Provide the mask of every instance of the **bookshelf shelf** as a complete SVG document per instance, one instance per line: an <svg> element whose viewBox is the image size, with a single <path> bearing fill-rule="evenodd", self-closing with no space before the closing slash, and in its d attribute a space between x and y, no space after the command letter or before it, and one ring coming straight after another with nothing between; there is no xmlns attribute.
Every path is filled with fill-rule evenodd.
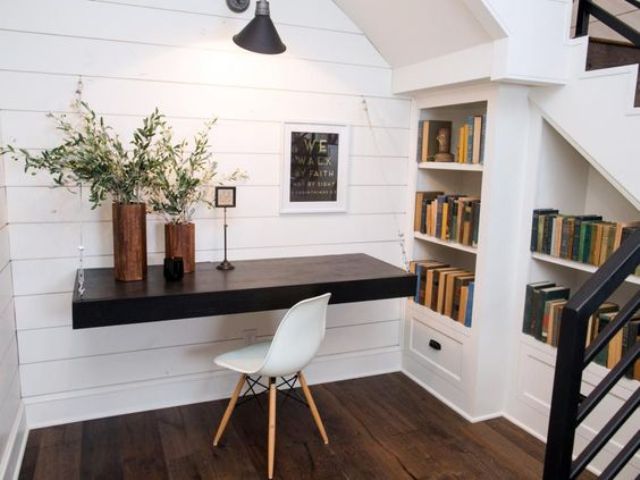
<svg viewBox="0 0 640 480"><path fill-rule="evenodd" d="M536 260L572 269L592 273L594 272L599 268L593 265L564 259L536 252L532 252L532 258ZM640 285L640 277L631 274L626 280L626 282L631 284Z"/></svg>
<svg viewBox="0 0 640 480"><path fill-rule="evenodd" d="M454 334L460 334L467 338L471 336L471 327L467 327L451 318L441 314L423 305L416 303L410 299L409 301L411 308L420 313L423 318L434 323L439 330L449 330L454 332Z"/></svg>
<svg viewBox="0 0 640 480"><path fill-rule="evenodd" d="M529 335L522 333L520 335L521 343L536 351L549 366L555 367L557 348L553 346L540 341ZM610 370L605 367L592 362L585 370L583 381L592 388L603 380ZM634 392L638 385L638 381L624 377L622 377L614 387L614 394L623 401L629 398Z"/></svg>
<svg viewBox="0 0 640 480"><path fill-rule="evenodd" d="M482 172L484 166L481 164L466 164L451 162L418 162L418 168L424 170L434 170L457 171Z"/></svg>
<svg viewBox="0 0 640 480"><path fill-rule="evenodd" d="M431 243L441 245L457 250L462 251L473 254L477 254L477 248L461 244L460 243L443 240L429 235L418 232L414 232L414 238Z"/></svg>

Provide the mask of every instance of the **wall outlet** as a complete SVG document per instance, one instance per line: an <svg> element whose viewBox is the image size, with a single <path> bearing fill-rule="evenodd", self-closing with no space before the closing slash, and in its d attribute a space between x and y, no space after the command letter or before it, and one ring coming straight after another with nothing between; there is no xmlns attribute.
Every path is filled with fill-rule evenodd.
<svg viewBox="0 0 640 480"><path fill-rule="evenodd" d="M247 345L250 345L256 343L257 331L257 329L245 329L247 330L243 330L243 335L246 341Z"/></svg>

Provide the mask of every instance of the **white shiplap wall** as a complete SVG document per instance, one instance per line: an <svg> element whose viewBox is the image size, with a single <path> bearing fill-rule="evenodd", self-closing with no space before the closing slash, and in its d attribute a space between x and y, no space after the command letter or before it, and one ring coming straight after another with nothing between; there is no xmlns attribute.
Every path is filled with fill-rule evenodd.
<svg viewBox="0 0 640 480"><path fill-rule="evenodd" d="M262 56L239 50L230 40L252 14L233 15L222 0L56 0L29 0L0 3L0 44L12 47L0 49L0 114L4 141L36 150L54 145L58 137L45 115L47 111L66 111L80 74L84 85L84 98L124 136L156 106L168 115L178 134L192 134L208 118L219 117L213 132L214 151L222 172L244 167L251 178L238 189L238 208L230 212L230 259L356 252L365 252L400 266L402 258L398 235L404 224L409 146L410 100L391 96L391 69L346 16L329 0L271 0L272 15L289 50L282 56ZM234 378L213 368L213 355L244 343L245 330L257 329L257 336L269 335L282 312L184 320L79 331L71 330L70 294L78 262L77 245L84 242L88 266L110 265L112 249L109 207L92 211L80 196L52 187L46 175L25 176L21 165L5 158L9 224L22 388L31 427L228 395ZM320 215L279 215L279 191L284 121L330 122L350 125L352 134L348 213ZM309 373L313 380L321 381L399 369L401 301L393 300L331 307L327 338ZM197 214L197 256L199 261L221 259L222 232L219 212L202 211ZM150 261L159 262L163 256L162 222L151 217L148 225Z"/></svg>
<svg viewBox="0 0 640 480"><path fill-rule="evenodd" d="M20 385L15 321L10 256L9 229L7 222L7 200L5 184L5 173L3 167L0 163L0 478L11 473L11 469L15 467L14 449L20 421L21 410Z"/></svg>

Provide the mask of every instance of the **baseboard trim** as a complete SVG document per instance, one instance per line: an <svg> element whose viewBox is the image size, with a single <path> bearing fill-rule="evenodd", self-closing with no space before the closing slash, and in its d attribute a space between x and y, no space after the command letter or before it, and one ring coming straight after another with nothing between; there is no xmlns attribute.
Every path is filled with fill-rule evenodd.
<svg viewBox="0 0 640 480"><path fill-rule="evenodd" d="M533 429L510 414L506 413L503 413L504 418L529 434L546 444L546 436L543 435L537 432ZM602 472L601 470L593 466L593 464L589 464L586 469L598 477Z"/></svg>
<svg viewBox="0 0 640 480"><path fill-rule="evenodd" d="M402 373L404 374L417 384L427 391L448 407L470 422L475 423L489 420L502 417L504 412L497 412L475 417L471 415L458 406L454 404L445 397L425 383L415 375L403 368Z"/></svg>
<svg viewBox="0 0 640 480"><path fill-rule="evenodd" d="M28 435L26 416L26 412L23 404L21 403L15 420L8 438L7 445L3 456L0 462L0 478L10 480L17 480L19 473L26 446Z"/></svg>
<svg viewBox="0 0 640 480"><path fill-rule="evenodd" d="M165 379L140 382L117 386L83 390L80 391L24 398L28 427L32 429L112 416L216 400L228 397L237 381L237 374L226 370ZM386 348L317 357L304 371L310 384L324 383L400 371L401 367L401 351L399 346Z"/></svg>

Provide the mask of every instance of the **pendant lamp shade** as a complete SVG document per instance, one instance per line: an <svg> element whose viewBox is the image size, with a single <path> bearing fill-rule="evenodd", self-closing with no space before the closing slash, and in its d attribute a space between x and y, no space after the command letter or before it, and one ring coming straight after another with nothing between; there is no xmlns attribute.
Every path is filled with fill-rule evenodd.
<svg viewBox="0 0 640 480"><path fill-rule="evenodd" d="M286 46L281 40L269 14L269 4L267 0L259 0L256 6L256 12L255 16L245 28L239 33L233 37L233 41L240 47L253 52L265 54L277 54L282 53L286 50Z"/></svg>

